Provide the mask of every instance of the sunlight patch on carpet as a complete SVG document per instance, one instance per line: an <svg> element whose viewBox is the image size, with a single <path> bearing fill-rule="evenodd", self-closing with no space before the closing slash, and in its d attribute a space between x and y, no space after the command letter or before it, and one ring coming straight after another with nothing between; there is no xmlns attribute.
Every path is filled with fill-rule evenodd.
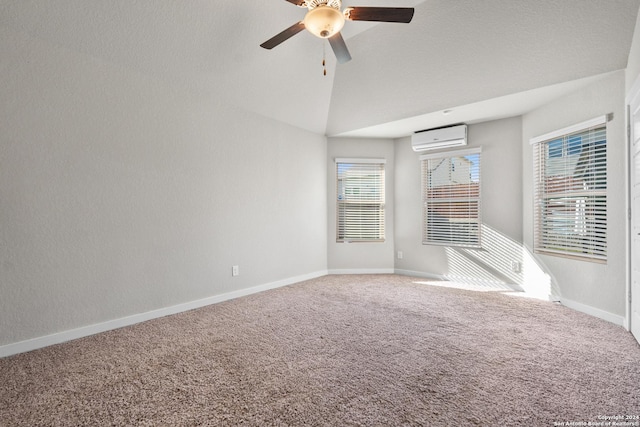
<svg viewBox="0 0 640 427"><path fill-rule="evenodd" d="M419 284L432 286L458 289L481 292L515 292L512 288L505 284L490 282L480 282L474 283L458 281L414 281L414 283Z"/></svg>

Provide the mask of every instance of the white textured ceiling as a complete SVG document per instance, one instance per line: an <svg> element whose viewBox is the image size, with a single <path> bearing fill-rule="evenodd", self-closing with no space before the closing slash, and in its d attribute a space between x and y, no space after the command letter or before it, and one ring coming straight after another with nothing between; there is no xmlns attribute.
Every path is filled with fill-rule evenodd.
<svg viewBox="0 0 640 427"><path fill-rule="evenodd" d="M329 46L304 31L269 52L258 45L304 17L304 10L283 0L0 0L0 27L39 38L55 47L75 51L190 90L205 91L225 102L318 133L332 135L396 137L446 121L477 121L520 113L604 73L625 68L640 0L382 0L344 1L344 6L416 6L416 13L412 24L378 24L347 22L344 34L354 60L337 67ZM328 76L322 76L323 47L327 50ZM455 109L450 118L443 119L441 109Z"/></svg>

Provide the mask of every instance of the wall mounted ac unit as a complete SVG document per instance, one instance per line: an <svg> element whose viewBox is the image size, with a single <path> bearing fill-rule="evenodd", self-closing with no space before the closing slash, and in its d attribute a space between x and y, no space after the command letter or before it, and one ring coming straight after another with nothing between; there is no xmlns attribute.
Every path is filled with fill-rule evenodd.
<svg viewBox="0 0 640 427"><path fill-rule="evenodd" d="M462 124L420 131L413 134L411 140L413 150L417 152L467 145L467 125Z"/></svg>

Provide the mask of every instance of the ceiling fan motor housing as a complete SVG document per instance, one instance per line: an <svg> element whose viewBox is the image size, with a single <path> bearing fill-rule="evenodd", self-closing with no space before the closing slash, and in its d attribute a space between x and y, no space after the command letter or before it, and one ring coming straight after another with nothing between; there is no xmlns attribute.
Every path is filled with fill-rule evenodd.
<svg viewBox="0 0 640 427"><path fill-rule="evenodd" d="M327 6L335 9L340 10L342 6L342 0L307 0L305 4L308 9L311 10L321 6Z"/></svg>

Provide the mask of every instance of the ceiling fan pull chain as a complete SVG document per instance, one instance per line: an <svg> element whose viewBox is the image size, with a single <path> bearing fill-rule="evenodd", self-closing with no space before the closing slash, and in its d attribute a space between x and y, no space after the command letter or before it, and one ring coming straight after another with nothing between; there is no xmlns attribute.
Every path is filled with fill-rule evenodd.
<svg viewBox="0 0 640 427"><path fill-rule="evenodd" d="M323 40L323 58L322 62L323 70L323 75L325 76L327 75L326 66L326 45Z"/></svg>

